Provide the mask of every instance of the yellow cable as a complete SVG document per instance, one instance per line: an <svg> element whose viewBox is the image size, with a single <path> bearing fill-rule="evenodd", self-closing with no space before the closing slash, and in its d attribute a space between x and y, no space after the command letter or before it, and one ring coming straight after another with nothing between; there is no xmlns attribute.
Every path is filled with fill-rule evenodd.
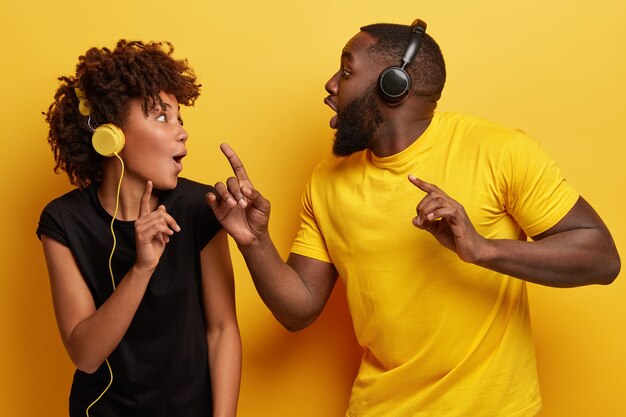
<svg viewBox="0 0 626 417"><path fill-rule="evenodd" d="M119 207L119 199L122 181L124 173L124 163L120 156L116 153L113 154L119 159L121 166L121 172L116 194L116 201L114 213L111 221L110 228L113 239L113 246L110 254L108 263L113 289L114 291L116 287L113 270L112 269L112 259L116 246L116 238L114 230L114 222L116 218ZM110 380L107 386L97 398L87 407L86 412L87 417L89 417L89 411L92 406L99 401L102 397L109 389L113 382L113 374L112 369L109 362L108 358L104 360L109 370L110 376Z"/></svg>
<svg viewBox="0 0 626 417"><path fill-rule="evenodd" d="M87 407L86 412L87 417L89 417L89 411L92 406L101 399L101 398L107 391L112 384L113 380L113 376L112 369L108 361L108 359L105 359L105 363L107 364L110 374L110 380L108 385L107 386L97 398Z"/></svg>
<svg viewBox="0 0 626 417"><path fill-rule="evenodd" d="M112 269L112 260L113 256L116 246L116 238L114 230L114 222L116 218L119 207L119 199L122 181L124 173L124 163L120 156L116 153L113 154L120 160L121 166L121 172L116 194L116 201L114 213L111 221L110 228L113 239L113 246L110 255L108 264L113 288L115 291L116 286Z"/></svg>

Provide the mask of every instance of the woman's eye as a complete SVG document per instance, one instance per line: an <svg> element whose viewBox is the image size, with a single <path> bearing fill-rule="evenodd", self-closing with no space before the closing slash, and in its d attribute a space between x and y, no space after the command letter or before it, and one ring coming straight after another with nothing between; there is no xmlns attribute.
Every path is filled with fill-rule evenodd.
<svg viewBox="0 0 626 417"><path fill-rule="evenodd" d="M160 122L165 122L166 120L166 118L164 114L159 115L156 119L156 120Z"/></svg>

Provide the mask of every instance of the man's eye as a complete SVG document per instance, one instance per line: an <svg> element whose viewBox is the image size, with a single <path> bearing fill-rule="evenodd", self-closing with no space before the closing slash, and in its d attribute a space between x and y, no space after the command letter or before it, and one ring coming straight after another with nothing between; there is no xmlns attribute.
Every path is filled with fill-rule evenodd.
<svg viewBox="0 0 626 417"><path fill-rule="evenodd" d="M156 120L160 122L165 122L166 120L166 118L164 114L159 115L156 119Z"/></svg>
<svg viewBox="0 0 626 417"><path fill-rule="evenodd" d="M346 68L342 68L340 72L342 78L346 78L350 75L350 71Z"/></svg>

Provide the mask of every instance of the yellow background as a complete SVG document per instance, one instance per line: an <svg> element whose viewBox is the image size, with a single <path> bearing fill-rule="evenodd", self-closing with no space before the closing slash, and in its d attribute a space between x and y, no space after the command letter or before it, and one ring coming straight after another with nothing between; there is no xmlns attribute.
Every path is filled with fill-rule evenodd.
<svg viewBox="0 0 626 417"><path fill-rule="evenodd" d="M65 175L55 175L43 117L57 84L56 76L72 73L78 56L92 46L113 46L119 38L173 41L177 57L188 57L204 87L196 107L182 110L190 137L183 175L211 184L229 175L228 165L217 149L220 142L228 141L239 153L258 188L272 201L271 233L280 252L286 256L298 222L300 192L314 164L329 152L333 134L327 124L332 112L322 104L324 83L338 67L340 49L361 25L378 22L410 23L416 16L422 18L443 49L450 76L439 109L469 112L522 129L540 141L562 168L569 180L594 206L611 229L622 255L626 258L626 190L624 102L626 95L626 4L621 0L599 0L589 3L538 0L494 1L392 1L320 0L312 2L278 1L93 1L73 0L52 2L4 1L0 7L2 97L0 107L3 125L1 163L3 232L0 255L0 414L8 416L66 416L68 391L73 369L61 343L54 321L44 260L35 229L40 211L49 200L71 189ZM244 347L244 366L239 412L241 417L288 416L342 417L359 357L340 287L336 289L322 317L308 330L293 335L280 328L260 301L238 252L233 245L239 315ZM544 405L541 416L624 416L626 392L622 382L626 373L626 282L619 278L612 286L561 290L530 285L531 303Z"/></svg>

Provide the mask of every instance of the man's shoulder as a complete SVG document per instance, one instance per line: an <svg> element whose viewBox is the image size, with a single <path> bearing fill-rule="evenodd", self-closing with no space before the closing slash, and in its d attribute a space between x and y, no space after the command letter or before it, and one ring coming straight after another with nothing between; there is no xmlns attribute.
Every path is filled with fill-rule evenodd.
<svg viewBox="0 0 626 417"><path fill-rule="evenodd" d="M517 138L521 138L526 136L524 132L517 128L510 127L498 122L493 121L476 115L465 113L440 113L438 118L439 128L438 133L444 135L449 135L451 138L461 140L466 145L473 143L481 147L488 145L499 147L504 146Z"/></svg>
<svg viewBox="0 0 626 417"><path fill-rule="evenodd" d="M518 129L504 125L504 124L474 114L455 112L443 112L438 114L438 118L440 125L447 126L463 127L467 129L478 130L485 130L510 134L518 130Z"/></svg>
<svg viewBox="0 0 626 417"><path fill-rule="evenodd" d="M362 166L362 165L367 157L367 151L360 151L344 157L339 157L331 155L321 160L316 166L313 172L313 176L339 175L343 172L346 172L352 170L356 167Z"/></svg>

